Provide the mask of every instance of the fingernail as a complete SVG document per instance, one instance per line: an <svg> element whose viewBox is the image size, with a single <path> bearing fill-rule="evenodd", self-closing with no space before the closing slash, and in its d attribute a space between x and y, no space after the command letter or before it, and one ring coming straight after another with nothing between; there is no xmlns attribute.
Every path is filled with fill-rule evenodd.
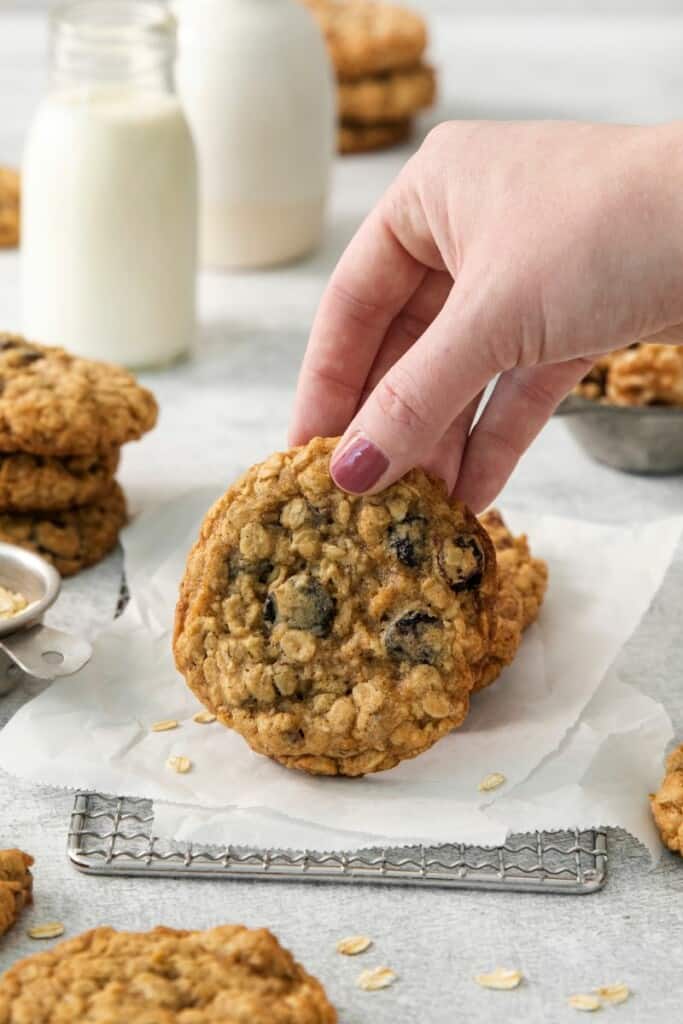
<svg viewBox="0 0 683 1024"><path fill-rule="evenodd" d="M354 494L361 494L372 488L386 471L389 465L389 460L375 444L360 434L355 434L343 449L335 454L331 462L330 471L335 483L342 489Z"/></svg>

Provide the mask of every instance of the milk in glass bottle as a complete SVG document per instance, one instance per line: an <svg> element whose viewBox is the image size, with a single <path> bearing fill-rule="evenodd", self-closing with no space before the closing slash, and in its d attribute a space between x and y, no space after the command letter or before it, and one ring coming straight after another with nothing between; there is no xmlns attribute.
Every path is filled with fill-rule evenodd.
<svg viewBox="0 0 683 1024"><path fill-rule="evenodd" d="M212 268L255 267L286 262L308 253L320 241L334 144L335 106L332 72L320 32L307 9L296 0L178 0L172 5L179 19L178 87L197 146L200 187L200 250L202 264Z"/></svg>
<svg viewBox="0 0 683 1024"><path fill-rule="evenodd" d="M147 0L84 0L59 7L53 15L51 38L51 88L33 120L26 146L23 173L22 276L24 331L28 337L44 343L61 345L83 356L113 361L133 367L159 366L175 360L188 350L194 332L197 218L196 167L192 137L173 87L176 34L175 20L165 5Z"/></svg>

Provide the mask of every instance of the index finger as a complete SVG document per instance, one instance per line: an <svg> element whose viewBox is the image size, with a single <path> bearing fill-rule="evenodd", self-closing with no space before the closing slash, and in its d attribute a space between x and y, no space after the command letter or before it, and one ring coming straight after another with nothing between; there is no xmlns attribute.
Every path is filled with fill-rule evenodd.
<svg viewBox="0 0 683 1024"><path fill-rule="evenodd" d="M365 382L390 324L419 286L428 269L406 250L393 231L382 204L367 217L343 254L327 286L317 311L300 373L290 429L290 443L302 444L314 436L334 436L343 432L356 411Z"/></svg>

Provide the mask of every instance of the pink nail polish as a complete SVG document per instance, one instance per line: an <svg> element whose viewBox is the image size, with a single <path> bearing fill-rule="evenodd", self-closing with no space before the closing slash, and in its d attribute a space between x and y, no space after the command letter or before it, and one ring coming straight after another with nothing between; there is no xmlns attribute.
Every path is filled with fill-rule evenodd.
<svg viewBox="0 0 683 1024"><path fill-rule="evenodd" d="M330 469L331 474L338 487L353 494L361 494L372 488L386 471L389 465L389 460L380 449L364 436L358 434L351 438L345 447L333 457Z"/></svg>

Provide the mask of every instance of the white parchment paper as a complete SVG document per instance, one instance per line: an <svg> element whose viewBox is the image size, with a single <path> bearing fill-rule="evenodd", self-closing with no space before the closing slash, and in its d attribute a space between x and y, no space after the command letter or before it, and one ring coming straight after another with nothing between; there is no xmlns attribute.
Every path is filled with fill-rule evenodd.
<svg viewBox="0 0 683 1024"><path fill-rule="evenodd" d="M157 803L157 830L168 835L264 845L357 848L371 841L500 843L509 831L544 826L622 825L651 846L652 833L644 797L657 780L671 727L664 708L607 674L611 663L642 617L663 579L683 527L680 517L625 529L544 516L512 520L513 529L529 531L535 551L549 562L551 585L539 622L529 630L515 662L495 686L475 697L466 725L420 757L393 770L359 780L313 778L287 770L251 752L239 736L216 724L201 727L190 720L199 707L174 669L170 647L173 609L186 554L214 492L203 488L143 514L125 533L126 569L133 598L125 614L96 640L93 661L77 675L57 682L17 712L0 736L0 765L8 772L42 783L153 798ZM494 793L480 794L477 783L493 770L505 773L507 783ZM185 775L175 774L165 763L173 754L189 756L194 767ZM152 734L152 723L177 718L181 728Z"/></svg>

